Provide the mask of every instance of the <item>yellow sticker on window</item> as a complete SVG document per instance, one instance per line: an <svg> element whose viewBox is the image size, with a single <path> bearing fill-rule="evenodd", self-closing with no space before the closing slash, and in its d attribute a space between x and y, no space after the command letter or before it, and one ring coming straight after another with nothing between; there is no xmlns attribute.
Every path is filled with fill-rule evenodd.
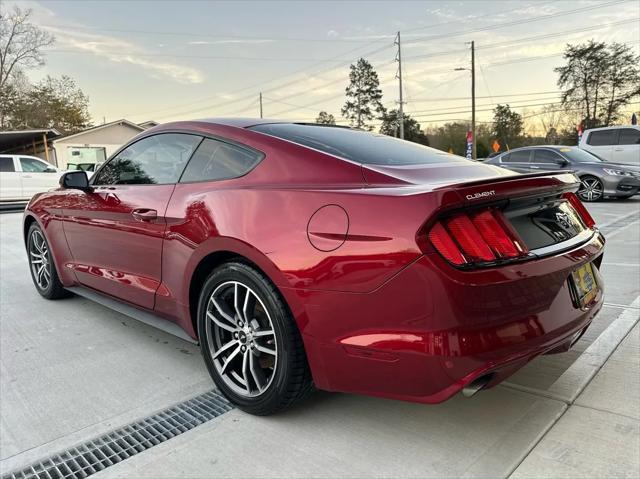
<svg viewBox="0 0 640 479"><path fill-rule="evenodd" d="M572 150L569 148L560 148L559 151L564 152L568 152Z"/></svg>

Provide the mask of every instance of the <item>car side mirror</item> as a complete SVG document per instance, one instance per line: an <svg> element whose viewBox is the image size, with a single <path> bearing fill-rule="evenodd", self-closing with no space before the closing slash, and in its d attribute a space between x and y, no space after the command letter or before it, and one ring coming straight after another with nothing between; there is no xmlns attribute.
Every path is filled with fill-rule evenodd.
<svg viewBox="0 0 640 479"><path fill-rule="evenodd" d="M568 166L569 164L569 162L565 159L559 159L557 163L559 167L561 167L563 168Z"/></svg>
<svg viewBox="0 0 640 479"><path fill-rule="evenodd" d="M76 189L84 191L89 192L93 191L93 189L89 184L88 176L85 171L81 170L72 170L64 173L60 178L60 186L65 189Z"/></svg>
<svg viewBox="0 0 640 479"><path fill-rule="evenodd" d="M46 173L56 173L57 171L57 169L53 167L48 167L43 171Z"/></svg>

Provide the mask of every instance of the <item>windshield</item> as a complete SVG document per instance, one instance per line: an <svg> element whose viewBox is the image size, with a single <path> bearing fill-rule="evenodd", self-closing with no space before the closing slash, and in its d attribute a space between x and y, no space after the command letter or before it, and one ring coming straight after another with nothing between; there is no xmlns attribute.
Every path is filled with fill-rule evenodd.
<svg viewBox="0 0 640 479"><path fill-rule="evenodd" d="M586 163L590 163L603 162L604 160L594 154L582 149L573 147L575 148L560 148L559 151L573 162Z"/></svg>
<svg viewBox="0 0 640 479"><path fill-rule="evenodd" d="M468 162L466 159L438 150L407 141L403 141L386 135L373 133L341 127L331 127L315 125L283 123L279 124L263 124L250 127L249 129L263 133L286 140L362 164L391 165L416 165L449 162Z"/></svg>

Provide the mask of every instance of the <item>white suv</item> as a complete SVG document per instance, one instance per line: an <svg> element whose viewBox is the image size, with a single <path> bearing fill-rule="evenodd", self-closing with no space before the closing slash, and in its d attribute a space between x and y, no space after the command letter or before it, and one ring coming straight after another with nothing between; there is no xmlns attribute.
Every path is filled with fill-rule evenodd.
<svg viewBox="0 0 640 479"><path fill-rule="evenodd" d="M39 158L26 155L10 155L0 154L0 204L27 202L34 194L54 188L58 186L60 177L63 172L54 166Z"/></svg>
<svg viewBox="0 0 640 479"><path fill-rule="evenodd" d="M591 129L584 131L578 147L593 153L604 160L617 163L622 163L640 166L640 127L636 125L630 125L626 126L615 126Z"/></svg>

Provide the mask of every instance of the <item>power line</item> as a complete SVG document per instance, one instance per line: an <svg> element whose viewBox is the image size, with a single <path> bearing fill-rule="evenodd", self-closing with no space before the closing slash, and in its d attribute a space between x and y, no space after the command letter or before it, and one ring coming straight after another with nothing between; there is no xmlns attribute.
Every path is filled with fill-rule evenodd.
<svg viewBox="0 0 640 479"><path fill-rule="evenodd" d="M488 96L476 96L477 99L498 98L506 97L523 96L543 95L556 93L560 93L560 90L553 90L555 91L534 92L509 94ZM468 100L472 97L457 97L435 98L426 98L420 99L420 98L411 100L413 103L428 102L452 101L457 100Z"/></svg>
<svg viewBox="0 0 640 479"><path fill-rule="evenodd" d="M511 46L518 43L524 43L536 40L568 35L581 32L590 31L631 23L637 23L640 19L640 17L586 27L577 29L520 38L512 40L479 45L475 50L481 50ZM408 56L406 59L416 59L440 56L467 51L467 49L458 49L454 50L450 50L433 52L421 55Z"/></svg>
<svg viewBox="0 0 640 479"><path fill-rule="evenodd" d="M267 84L309 71L313 68L313 65L295 71L287 75L281 75L262 82L244 87L225 94L230 95L256 88L260 88ZM201 98L190 102L172 106L157 110L144 112L126 116L145 116L156 113L182 108L191 104L200 104L218 97L219 95ZM346 61L344 56L363 49L362 45L334 57L337 64L313 73L315 75L321 74L352 62L352 58ZM221 103L210 105L206 107L180 113L175 113L158 118L160 119L165 118L168 116L188 114L207 109L223 107L243 100L255 96L255 92L237 99L231 100ZM359 53L359 56L369 56L374 55L386 49L391 48L391 44L370 51ZM261 88L263 93L276 90L296 83L300 80L293 80L286 83L267 89Z"/></svg>

